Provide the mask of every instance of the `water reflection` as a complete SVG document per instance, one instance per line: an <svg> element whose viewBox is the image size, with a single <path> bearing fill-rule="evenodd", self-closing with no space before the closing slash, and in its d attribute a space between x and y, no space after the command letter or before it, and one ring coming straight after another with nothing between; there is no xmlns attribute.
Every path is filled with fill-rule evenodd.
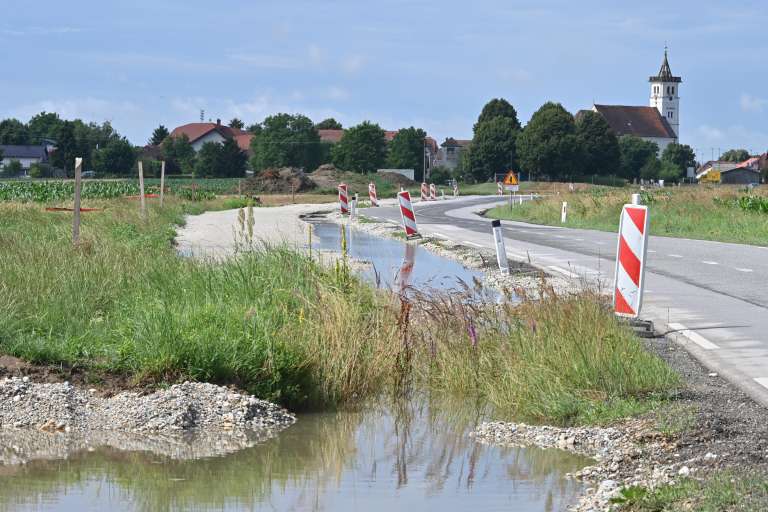
<svg viewBox="0 0 768 512"><path fill-rule="evenodd" d="M485 415L483 408L472 404L420 399L366 408L365 412L322 413L301 416L295 425L262 444L228 456L178 462L158 455L103 449L82 452L66 460L38 461L22 466L0 466L0 510L371 510L375 511L410 510L560 510L581 490L578 484L563 479L563 475L588 463L584 459L555 450L489 447L476 443L466 435Z"/></svg>

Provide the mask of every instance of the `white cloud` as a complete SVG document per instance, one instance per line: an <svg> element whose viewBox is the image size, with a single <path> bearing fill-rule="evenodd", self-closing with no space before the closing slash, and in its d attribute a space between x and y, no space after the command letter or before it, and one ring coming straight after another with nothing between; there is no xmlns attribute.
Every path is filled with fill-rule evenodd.
<svg viewBox="0 0 768 512"><path fill-rule="evenodd" d="M725 134L721 129L707 125L700 125L697 130L700 135L706 140L712 142L717 142L723 139Z"/></svg>
<svg viewBox="0 0 768 512"><path fill-rule="evenodd" d="M746 93L742 93L740 100L740 106L743 112L750 112L757 113L762 112L765 107L768 106L768 100L761 98L755 97L751 95Z"/></svg>
<svg viewBox="0 0 768 512"><path fill-rule="evenodd" d="M310 44L308 48L308 54L309 62L313 65L318 66L322 65L326 62L327 58L327 53L325 50L314 44Z"/></svg>
<svg viewBox="0 0 768 512"><path fill-rule="evenodd" d="M92 97L43 100L18 107L13 115L25 120L42 111L58 113L60 117L67 119L79 118L85 121L101 122L106 121L113 121L119 118L140 113L141 109L133 103L128 101L119 101L115 102Z"/></svg>
<svg viewBox="0 0 768 512"><path fill-rule="evenodd" d="M359 71L365 64L366 60L363 56L357 55L349 56L342 61L342 69L346 72L351 74Z"/></svg>

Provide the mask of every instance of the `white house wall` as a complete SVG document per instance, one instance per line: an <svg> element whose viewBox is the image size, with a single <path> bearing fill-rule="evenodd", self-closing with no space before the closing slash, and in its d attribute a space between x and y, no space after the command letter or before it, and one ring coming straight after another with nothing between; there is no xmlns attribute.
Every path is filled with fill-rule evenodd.
<svg viewBox="0 0 768 512"><path fill-rule="evenodd" d="M9 163L13 160L18 160L21 164L24 169L29 169L32 164L40 161L40 158L3 158L0 162L0 166L3 167Z"/></svg>
<svg viewBox="0 0 768 512"><path fill-rule="evenodd" d="M191 144L195 152L199 152L203 145L208 142L212 142L222 144L227 140L221 134L216 131L211 131L202 137L198 139Z"/></svg>

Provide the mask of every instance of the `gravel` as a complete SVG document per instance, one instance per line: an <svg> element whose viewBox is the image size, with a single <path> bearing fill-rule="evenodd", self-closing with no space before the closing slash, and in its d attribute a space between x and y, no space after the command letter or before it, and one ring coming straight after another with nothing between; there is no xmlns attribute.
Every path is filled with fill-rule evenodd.
<svg viewBox="0 0 768 512"><path fill-rule="evenodd" d="M67 383L32 383L28 377L13 377L0 380L0 463L17 463L37 458L60 457L87 446L104 445L127 449L131 446L176 458L192 458L224 454L252 445L295 423L295 416L275 404L213 384L187 382L145 395L132 392L122 392L110 398L99 397L95 389L84 390Z"/></svg>

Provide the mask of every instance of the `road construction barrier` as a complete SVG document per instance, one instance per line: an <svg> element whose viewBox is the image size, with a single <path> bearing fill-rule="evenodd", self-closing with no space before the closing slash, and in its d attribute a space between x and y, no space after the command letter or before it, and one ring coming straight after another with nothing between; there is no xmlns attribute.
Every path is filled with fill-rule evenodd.
<svg viewBox="0 0 768 512"><path fill-rule="evenodd" d="M504 194L504 190L502 182L497 182L497 195L499 196L503 196Z"/></svg>
<svg viewBox="0 0 768 512"><path fill-rule="evenodd" d="M459 190L458 185L459 184L455 183L453 185L453 195L454 197L458 197L459 195Z"/></svg>
<svg viewBox="0 0 768 512"><path fill-rule="evenodd" d="M561 223L566 223L567 219L567 202L563 202L562 204L561 213Z"/></svg>
<svg viewBox="0 0 768 512"><path fill-rule="evenodd" d="M344 183L340 183L338 186L339 201L340 213L343 215L348 215L350 212L349 207L348 186Z"/></svg>
<svg viewBox="0 0 768 512"><path fill-rule="evenodd" d="M642 305L644 282L644 275L648 237L649 215L647 206L626 204L622 210L619 231L614 283L614 309L616 315L624 317L635 318L639 316Z"/></svg>
<svg viewBox="0 0 768 512"><path fill-rule="evenodd" d="M371 204L372 207L378 207L379 205L377 195L376 187L375 183L369 183L368 189L369 191L369 197Z"/></svg>
<svg viewBox="0 0 768 512"><path fill-rule="evenodd" d="M500 220L492 220L492 228L496 251L499 269L504 272L509 272L509 267Z"/></svg>
<svg viewBox="0 0 768 512"><path fill-rule="evenodd" d="M440 193L441 191L441 200L445 200L445 193L444 189L441 188Z"/></svg>
<svg viewBox="0 0 768 512"><path fill-rule="evenodd" d="M415 262L415 257L416 247L412 244L405 244L406 246L404 259L397 276L397 287L398 293L402 294L411 286L411 278Z"/></svg>
<svg viewBox="0 0 768 512"><path fill-rule="evenodd" d="M430 184L429 187L429 200L434 201L437 199L437 192L436 187L434 184Z"/></svg>
<svg viewBox="0 0 768 512"><path fill-rule="evenodd" d="M402 220L403 225L405 232L407 238L418 237L419 235L413 207L411 202L411 198L408 191L403 191L398 193L398 197Z"/></svg>
<svg viewBox="0 0 768 512"><path fill-rule="evenodd" d="M428 199L428 188L427 183L423 183L422 182L420 191L421 197L421 201L427 201Z"/></svg>

